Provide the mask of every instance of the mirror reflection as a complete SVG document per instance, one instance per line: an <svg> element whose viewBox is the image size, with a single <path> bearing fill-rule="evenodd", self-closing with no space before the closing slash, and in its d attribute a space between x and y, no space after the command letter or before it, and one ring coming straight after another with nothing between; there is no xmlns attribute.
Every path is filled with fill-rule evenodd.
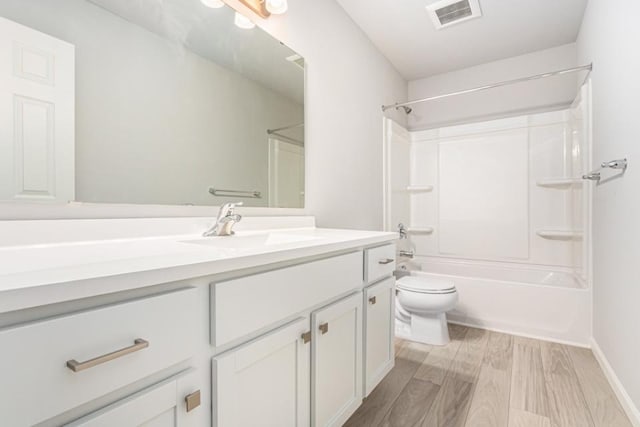
<svg viewBox="0 0 640 427"><path fill-rule="evenodd" d="M234 11L227 7L212 8L197 0L3 0L0 4L1 59L0 94L3 105L0 129L0 200L28 201L182 205L219 205L228 201L242 200L246 206L304 207L304 59L258 27L244 29L234 24Z"/></svg>

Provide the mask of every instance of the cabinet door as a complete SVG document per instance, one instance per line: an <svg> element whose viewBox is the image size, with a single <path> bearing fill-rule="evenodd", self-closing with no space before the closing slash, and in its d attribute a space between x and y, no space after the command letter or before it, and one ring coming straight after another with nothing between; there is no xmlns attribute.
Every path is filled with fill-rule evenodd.
<svg viewBox="0 0 640 427"><path fill-rule="evenodd" d="M312 314L312 328L313 332L312 345L312 422L313 427L341 426L357 408L362 401L362 291L337 302Z"/></svg>
<svg viewBox="0 0 640 427"><path fill-rule="evenodd" d="M184 386L193 383L196 376L195 371L190 371L190 373L171 378L97 411L67 425L69 427L188 427L195 426L195 420L186 411L185 396L180 393Z"/></svg>
<svg viewBox="0 0 640 427"><path fill-rule="evenodd" d="M310 342L302 335L309 332L309 318L301 318L275 331L237 348L224 353L213 359L213 425L219 427L239 427L256 426L267 427L310 426Z"/></svg>
<svg viewBox="0 0 640 427"><path fill-rule="evenodd" d="M366 397L394 366L394 347L393 343L395 312L395 281L393 276L365 289L364 295L365 317L364 329L365 339L365 395Z"/></svg>

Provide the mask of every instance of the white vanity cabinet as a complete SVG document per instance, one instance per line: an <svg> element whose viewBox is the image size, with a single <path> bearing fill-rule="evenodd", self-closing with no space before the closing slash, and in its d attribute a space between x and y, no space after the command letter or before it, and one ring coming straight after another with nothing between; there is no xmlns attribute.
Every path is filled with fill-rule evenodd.
<svg viewBox="0 0 640 427"><path fill-rule="evenodd" d="M360 405L362 401L362 293L358 293L312 313L312 328L313 332L312 345L312 427L331 426L341 426Z"/></svg>
<svg viewBox="0 0 640 427"><path fill-rule="evenodd" d="M274 262L272 257L258 264L209 273L209 267L199 265L174 281L161 282L156 272L118 277L127 283L146 280L145 285L129 289L116 279L105 279L106 283L124 286L118 291L25 307L22 312L0 311L0 426L18 427L68 425L74 427L341 427L361 404L362 400L393 366L393 272L395 245L382 242L347 244L302 257L299 253ZM75 289L73 283L60 285L66 291ZM96 279L93 286L103 286Z"/></svg>
<svg viewBox="0 0 640 427"><path fill-rule="evenodd" d="M259 426L268 427L284 427L307 426L310 418L310 358L311 350L308 318L300 318L264 336L214 358L212 375L214 410L214 426L225 427Z"/></svg>
<svg viewBox="0 0 640 427"><path fill-rule="evenodd" d="M369 393L393 367L393 327L394 282L391 275L395 266L395 244L376 247L211 284L211 344L221 350L212 360L213 426L219 427L271 426L276 427L318 427L341 426L361 404L365 391ZM370 285L365 280L365 276L374 280Z"/></svg>

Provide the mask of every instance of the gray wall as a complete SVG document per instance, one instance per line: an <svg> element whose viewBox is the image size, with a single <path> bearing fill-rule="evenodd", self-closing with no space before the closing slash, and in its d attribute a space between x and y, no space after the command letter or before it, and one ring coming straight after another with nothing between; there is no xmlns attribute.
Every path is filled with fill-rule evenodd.
<svg viewBox="0 0 640 427"><path fill-rule="evenodd" d="M593 158L595 164L626 156L630 157L630 167L624 177L595 187L593 206L594 314L593 332L595 341L602 351L635 405L636 417L640 421L640 369L637 364L640 359L640 344L638 326L640 322L640 281L638 273L638 262L640 256L640 128L638 101L640 93L640 56L637 51L640 32L637 19L640 14L640 2L624 0L590 0L587 9L577 45L580 60L584 62L593 61Z"/></svg>
<svg viewBox="0 0 640 427"><path fill-rule="evenodd" d="M407 83L334 0L289 1L289 10L286 15L273 17L260 24L306 58L307 64L306 136L307 174L307 204L309 212L316 215L319 226L364 229L382 229L383 193L382 105L407 99ZM400 122L405 122L406 116L394 111L388 115Z"/></svg>

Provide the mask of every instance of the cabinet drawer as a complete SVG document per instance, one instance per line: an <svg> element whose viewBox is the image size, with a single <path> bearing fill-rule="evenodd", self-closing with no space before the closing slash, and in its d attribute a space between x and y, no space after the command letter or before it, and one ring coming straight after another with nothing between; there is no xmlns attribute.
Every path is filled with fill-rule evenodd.
<svg viewBox="0 0 640 427"><path fill-rule="evenodd" d="M197 334L196 321L196 289L189 288L152 297L109 306L6 329L0 331L0 377L3 385L0 389L0 411L4 424L14 426L26 426L35 424L109 393L193 356Z"/></svg>
<svg viewBox="0 0 640 427"><path fill-rule="evenodd" d="M395 244L390 244L388 245L382 246L366 250L366 273L365 278L366 282L370 284L378 280L391 275L395 269L396 263L396 248Z"/></svg>
<svg viewBox="0 0 640 427"><path fill-rule="evenodd" d="M363 258L362 251L348 254L223 282L212 284L211 295L212 323L211 338L213 346L221 346L287 318L353 290L361 289L363 284Z"/></svg>
<svg viewBox="0 0 640 427"><path fill-rule="evenodd" d="M113 426L124 427L154 426L181 427L195 427L197 422L194 412L202 409L198 406L187 413L184 389L191 390L190 385L197 381L196 371L191 370L186 373L180 374L152 386L66 425L66 427L109 427Z"/></svg>

